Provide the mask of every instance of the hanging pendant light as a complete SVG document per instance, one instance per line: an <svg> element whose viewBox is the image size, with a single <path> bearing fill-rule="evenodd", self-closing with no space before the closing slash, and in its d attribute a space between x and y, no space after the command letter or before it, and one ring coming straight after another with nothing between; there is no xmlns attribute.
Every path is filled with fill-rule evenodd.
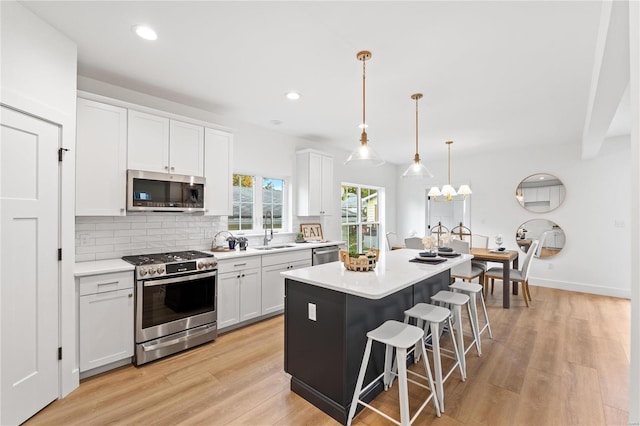
<svg viewBox="0 0 640 426"><path fill-rule="evenodd" d="M365 84L366 68L365 63L372 57L371 52L367 51L362 51L357 54L358 60L362 61L363 67L362 90L363 90L362 103L362 109L363 113L362 118L362 131L360 139L360 147L355 150L348 158L345 162L345 165L357 167L369 167L382 165L384 162L372 148L368 144L366 129L367 127L365 113L365 98L366 88Z"/></svg>
<svg viewBox="0 0 640 426"><path fill-rule="evenodd" d="M451 144L453 144L453 141L446 141L448 148L448 182L441 190L436 187L432 187L427 195L434 198L437 201L439 201L437 197L444 196L446 201L452 201L454 195L463 195L465 199L466 196L472 194L472 192L469 186L465 184L461 185L457 192L451 185L450 172L450 160Z"/></svg>
<svg viewBox="0 0 640 426"><path fill-rule="evenodd" d="M411 95L411 99L416 100L416 107L415 136L415 154L413 163L409 166L405 172L403 173L402 178L414 178L418 179L425 178L429 177L430 179L434 175L428 170L426 166L421 163L419 154L418 133L418 101L424 96L420 93L415 94Z"/></svg>

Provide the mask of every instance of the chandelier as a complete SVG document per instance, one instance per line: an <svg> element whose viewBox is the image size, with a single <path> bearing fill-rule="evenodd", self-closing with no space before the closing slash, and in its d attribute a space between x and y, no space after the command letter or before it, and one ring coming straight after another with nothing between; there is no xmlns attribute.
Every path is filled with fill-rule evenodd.
<svg viewBox="0 0 640 426"><path fill-rule="evenodd" d="M444 197L446 201L452 201L454 195L462 195L465 199L467 195L473 194L469 186L465 184L461 185L457 192L451 185L450 161L451 145L454 141L446 141L448 148L448 183L442 187L442 190L436 187L432 187L427 195L431 197L434 197L436 201L439 201L438 197Z"/></svg>

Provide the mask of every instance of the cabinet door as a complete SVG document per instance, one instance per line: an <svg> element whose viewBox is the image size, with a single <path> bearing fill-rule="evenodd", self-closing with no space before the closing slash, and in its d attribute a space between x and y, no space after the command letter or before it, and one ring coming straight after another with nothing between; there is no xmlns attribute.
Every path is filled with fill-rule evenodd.
<svg viewBox="0 0 640 426"><path fill-rule="evenodd" d="M195 176L203 176L204 158L204 127L173 120L170 120L169 157L169 172L179 174Z"/></svg>
<svg viewBox="0 0 640 426"><path fill-rule="evenodd" d="M233 142L233 135L229 133L217 130L205 128L204 167L204 175L206 179L205 194L205 215L226 216L232 214L232 182Z"/></svg>
<svg viewBox="0 0 640 426"><path fill-rule="evenodd" d="M289 264L280 264L262 268L262 311L263 315L279 311L284 309L284 278L279 273L289 270Z"/></svg>
<svg viewBox="0 0 640 426"><path fill-rule="evenodd" d="M240 286L240 321L244 321L261 315L261 274L259 268L241 271Z"/></svg>
<svg viewBox="0 0 640 426"><path fill-rule="evenodd" d="M127 110L122 108L89 100L77 98L77 136L76 159L76 216L118 216L125 215L127 154Z"/></svg>
<svg viewBox="0 0 640 426"><path fill-rule="evenodd" d="M322 173L322 169L323 159L321 155L314 153L309 153L309 215L318 215L322 214L322 184L323 180Z"/></svg>
<svg viewBox="0 0 640 426"><path fill-rule="evenodd" d="M80 331L80 371L82 372L132 356L134 348L134 315L133 288L109 292L93 294L80 297L79 317Z"/></svg>
<svg viewBox="0 0 640 426"><path fill-rule="evenodd" d="M282 311L284 308L284 278L279 274L282 272L312 266L311 259L307 260L295 261L289 263L270 266L262 268L262 314L265 315L270 313Z"/></svg>
<svg viewBox="0 0 640 426"><path fill-rule="evenodd" d="M322 176L321 199L321 209L320 214L327 215L331 214L331 211L333 199L333 158L324 156L322 158Z"/></svg>
<svg viewBox="0 0 640 426"><path fill-rule="evenodd" d="M128 110L128 137L127 160L129 169L162 172L169 172L169 119L133 110Z"/></svg>
<svg viewBox="0 0 640 426"><path fill-rule="evenodd" d="M217 318L218 329L222 329L231 325L238 323L240 320L240 293L239 288L241 272L230 272L218 275Z"/></svg>

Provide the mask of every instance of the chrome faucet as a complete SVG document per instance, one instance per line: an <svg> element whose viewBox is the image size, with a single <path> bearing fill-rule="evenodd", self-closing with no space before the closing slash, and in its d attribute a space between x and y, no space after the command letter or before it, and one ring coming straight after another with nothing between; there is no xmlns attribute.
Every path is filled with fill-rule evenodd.
<svg viewBox="0 0 640 426"><path fill-rule="evenodd" d="M265 217L265 223L267 218L268 220L269 218L270 231L270 235L268 238L267 233L267 229L265 225L265 234L264 238L263 245L267 246L269 242L273 239L273 220L271 211L267 211Z"/></svg>

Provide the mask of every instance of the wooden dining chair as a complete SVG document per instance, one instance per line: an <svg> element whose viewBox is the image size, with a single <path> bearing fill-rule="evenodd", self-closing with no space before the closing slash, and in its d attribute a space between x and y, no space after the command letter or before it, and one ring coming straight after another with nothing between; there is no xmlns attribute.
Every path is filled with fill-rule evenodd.
<svg viewBox="0 0 640 426"><path fill-rule="evenodd" d="M438 222L438 225L435 226L430 229L430 234L436 236L436 241L438 246L441 246L441 240L443 236L443 235L448 234L450 233L449 229L445 226L440 223L442 222Z"/></svg>
<svg viewBox="0 0 640 426"><path fill-rule="evenodd" d="M457 237L460 240L469 242L470 247L474 247L472 239L472 234L470 228L464 226L461 221L460 224L452 228L450 232L453 236Z"/></svg>
<svg viewBox="0 0 640 426"><path fill-rule="evenodd" d="M539 240L533 240L524 258L521 268L517 269L510 269L510 281L513 282L522 283L522 293L527 307L529 307L529 301L532 301L528 285L528 279L533 257L539 245ZM489 278L491 281L491 294L493 294L495 279L502 279L503 275L503 267L493 267L486 271L484 277L484 281L485 299L487 292Z"/></svg>

